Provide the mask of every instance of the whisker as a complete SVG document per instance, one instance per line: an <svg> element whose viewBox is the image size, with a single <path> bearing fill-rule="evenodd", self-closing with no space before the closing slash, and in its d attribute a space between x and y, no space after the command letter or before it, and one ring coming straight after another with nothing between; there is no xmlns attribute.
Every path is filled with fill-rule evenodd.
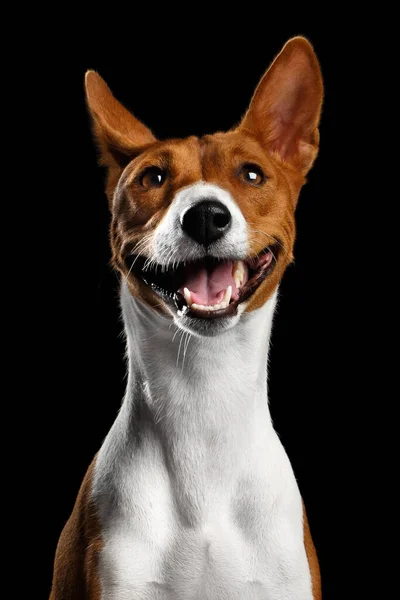
<svg viewBox="0 0 400 600"><path fill-rule="evenodd" d="M182 331L182 333L179 344L177 356L176 367L178 367L179 362L179 358L180 352L183 336L185 332L186 331Z"/></svg>
<svg viewBox="0 0 400 600"><path fill-rule="evenodd" d="M192 336L189 331L187 334L187 336L185 342L184 349L182 365L182 372L183 370L184 364L187 350L188 350L189 343Z"/></svg>
<svg viewBox="0 0 400 600"><path fill-rule="evenodd" d="M168 255L165 266L164 265L164 270L167 271L169 270L169 266L172 259L176 251L176 249L172 248L168 254Z"/></svg>
<svg viewBox="0 0 400 600"><path fill-rule="evenodd" d="M154 264L155 266L155 270L157 270L157 268L159 265L159 263L152 257L148 257L150 258L147 258L144 264L142 271L146 271L153 267Z"/></svg>
<svg viewBox="0 0 400 600"><path fill-rule="evenodd" d="M132 263L130 267L127 275L126 278L128 278L136 262L140 255L140 253L149 240L150 238L150 234L147 234L147 235L136 243L134 247L131 251L130 254L137 254L137 255ZM140 247L140 252L139 250Z"/></svg>
<svg viewBox="0 0 400 600"><path fill-rule="evenodd" d="M255 228L250 227L249 230L255 233L259 233L273 240L276 244L280 246L287 255L289 255L289 253L285 246L275 237L272 235L265 232L261 230L253 229ZM253 224L251 222L247 224L249 225Z"/></svg>
<svg viewBox="0 0 400 600"><path fill-rule="evenodd" d="M174 342L176 335L181 331L178 327L173 335L172 340L172 342Z"/></svg>
<svg viewBox="0 0 400 600"><path fill-rule="evenodd" d="M128 271L127 276L126 274L126 278L127 280L129 276L136 261L138 257L138 255L134 260Z"/></svg>
<svg viewBox="0 0 400 600"><path fill-rule="evenodd" d="M147 233L142 239L137 242L130 252L131 255L138 253L139 254L148 243L151 239L151 235Z"/></svg>

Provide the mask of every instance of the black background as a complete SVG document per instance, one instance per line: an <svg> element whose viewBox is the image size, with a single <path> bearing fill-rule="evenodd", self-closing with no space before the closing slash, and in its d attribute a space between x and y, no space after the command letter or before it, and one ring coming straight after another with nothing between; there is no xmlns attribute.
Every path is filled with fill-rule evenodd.
<svg viewBox="0 0 400 600"><path fill-rule="evenodd" d="M41 468L37 478L44 515L40 532L44 558L39 581L44 596L49 591L55 547L62 528L71 511L84 473L114 420L125 389L124 346L118 304L118 279L109 266L108 224L109 216L103 185L104 175L97 162L84 100L83 79L87 68L98 70L119 100L161 138L200 135L229 128L239 121L247 107L258 80L284 43L293 35L302 34L310 39L320 60L325 83L325 98L321 126L321 152L301 193L297 214L298 230L294 263L284 275L273 333L270 361L269 393L272 419L292 462L307 509L311 529L320 560L325 600L344 597L340 583L340 564L336 549L341 533L336 511L344 491L341 470L344 423L355 385L347 379L351 368L352 340L345 336L343 318L348 310L339 300L352 273L344 268L338 288L338 248L347 238L347 226L357 209L354 196L344 212L337 208L347 189L337 171L348 169L343 156L343 133L350 104L346 64L357 53L342 32L331 33L329 19L310 26L304 19L293 26L267 25L263 16L239 14L234 26L214 25L211 17L201 29L164 23L153 26L159 15L154 8L155 15L138 18L130 33L99 34L94 25L87 34L72 27L67 35L47 32L45 48L36 61L31 91L41 109L33 112L36 144L31 144L32 159L37 161L40 174L35 217L35 228L42 267L35 275L36 302L38 306L37 336L41 344L31 346L31 359L35 365L31 384L42 400L36 408L37 436L41 450Z"/></svg>

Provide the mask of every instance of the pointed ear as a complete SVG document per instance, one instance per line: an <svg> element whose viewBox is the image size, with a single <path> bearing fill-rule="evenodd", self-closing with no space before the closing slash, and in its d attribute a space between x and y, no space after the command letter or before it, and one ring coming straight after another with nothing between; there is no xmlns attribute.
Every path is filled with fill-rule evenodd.
<svg viewBox="0 0 400 600"><path fill-rule="evenodd" d="M106 83L96 72L89 70L86 74L85 79L86 97L89 110L93 120L94 135L100 148L102 164L111 168L122 170L138 152L139 148L156 140L150 130L139 121L115 99Z"/></svg>
<svg viewBox="0 0 400 600"><path fill-rule="evenodd" d="M248 110L244 117L239 129L247 131L256 136L267 151L275 154L298 169L304 174L309 170L318 152L319 138L318 125L320 117L323 94L322 78L318 61L311 45L305 38L297 37L288 41L261 80L255 92Z"/></svg>

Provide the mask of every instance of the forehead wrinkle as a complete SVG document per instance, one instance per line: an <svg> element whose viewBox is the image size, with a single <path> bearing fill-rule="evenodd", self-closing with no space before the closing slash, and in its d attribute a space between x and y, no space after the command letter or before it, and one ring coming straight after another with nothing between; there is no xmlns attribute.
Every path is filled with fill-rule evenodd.
<svg viewBox="0 0 400 600"><path fill-rule="evenodd" d="M172 160L174 164L176 175L181 179L189 178L189 180L201 180L203 175L202 152L199 138L195 136L191 136L188 138L178 140L180 143L176 146L175 151L172 155ZM182 170L182 165L185 168Z"/></svg>
<svg viewBox="0 0 400 600"><path fill-rule="evenodd" d="M172 150L170 167L175 179L176 189L202 179L202 164L199 141L197 137L191 135L191 137L175 141L175 145Z"/></svg>
<svg viewBox="0 0 400 600"><path fill-rule="evenodd" d="M215 170L225 170L226 166L226 162L229 157L229 148L224 149L223 145L220 142L220 140L213 136L207 135L200 139L202 176L203 180L208 180L208 175Z"/></svg>
<svg viewBox="0 0 400 600"><path fill-rule="evenodd" d="M206 144L203 136L201 139L197 138L198 145L199 157L201 173L201 178L204 179L204 169L205 149Z"/></svg>

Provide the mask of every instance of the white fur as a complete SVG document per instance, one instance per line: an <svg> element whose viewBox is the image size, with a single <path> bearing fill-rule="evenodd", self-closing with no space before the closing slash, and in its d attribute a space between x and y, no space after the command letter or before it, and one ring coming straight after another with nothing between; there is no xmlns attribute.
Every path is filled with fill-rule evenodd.
<svg viewBox="0 0 400 600"><path fill-rule="evenodd" d="M163 316L133 297L123 283L121 301L127 339L129 371L126 395L119 414L98 455L93 486L93 498L99 510L104 545L99 566L103 600L312 600L311 580L303 542L302 502L290 462L272 426L267 399L267 358L276 294L260 309L251 313L243 313L243 303L237 317L208 322L209 328L218 328L219 335L208 337L191 320L171 309L172 317ZM213 246L213 255L246 257L248 250L247 226L240 210L228 193L217 186L199 183L179 191L155 235L152 258L163 264L203 256L204 250L182 232L180 223L185 211L202 198L213 197L225 203L233 215L230 231Z"/></svg>
<svg viewBox="0 0 400 600"><path fill-rule="evenodd" d="M128 344L129 375L126 395L120 412L100 451L96 465L93 494L100 512L104 543L100 566L103 600L221 600L225 599L312 600L309 569L303 543L302 506L299 491L287 456L272 426L267 401L266 372L268 345L276 296L257 311L243 315L236 327L214 338L179 339L184 333L177 329L172 319L160 315L130 295L127 286L122 286L122 305Z"/></svg>

